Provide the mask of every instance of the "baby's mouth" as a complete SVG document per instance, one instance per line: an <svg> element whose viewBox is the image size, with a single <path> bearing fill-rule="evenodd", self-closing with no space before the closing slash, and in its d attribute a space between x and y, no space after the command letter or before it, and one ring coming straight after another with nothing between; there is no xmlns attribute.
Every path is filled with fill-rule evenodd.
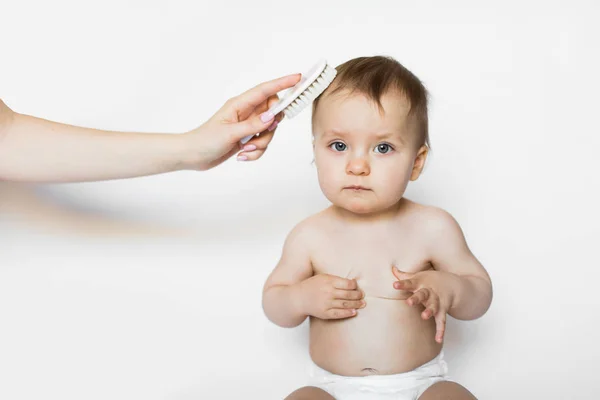
<svg viewBox="0 0 600 400"><path fill-rule="evenodd" d="M360 191L365 191L370 190L370 189L363 186L357 185L349 185L351 186L347 186L343 188L347 190Z"/></svg>

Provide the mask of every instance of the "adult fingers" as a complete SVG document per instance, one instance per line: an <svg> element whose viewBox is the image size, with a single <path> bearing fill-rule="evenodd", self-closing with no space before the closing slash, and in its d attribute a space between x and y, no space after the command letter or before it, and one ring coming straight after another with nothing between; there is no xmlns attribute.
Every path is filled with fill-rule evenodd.
<svg viewBox="0 0 600 400"><path fill-rule="evenodd" d="M275 120L272 125L268 129L267 131L263 132L258 136L253 137L252 139L242 146L242 151L253 151L257 149L265 150L270 143L273 138L274 133L278 123Z"/></svg>
<svg viewBox="0 0 600 400"><path fill-rule="evenodd" d="M264 114L253 116L243 121L236 123L227 125L226 129L230 132L230 141L237 142L249 135L255 135L258 133L266 131L272 126L275 120L273 116L265 116Z"/></svg>
<svg viewBox="0 0 600 400"><path fill-rule="evenodd" d="M265 150L259 150L256 150L248 152L243 152L238 155L237 158L238 161L254 161L258 159L264 154Z"/></svg>
<svg viewBox="0 0 600 400"><path fill-rule="evenodd" d="M232 99L232 103L238 110L253 109L267 100L272 96L285 89L292 87L300 81L301 74L293 74L262 83Z"/></svg>

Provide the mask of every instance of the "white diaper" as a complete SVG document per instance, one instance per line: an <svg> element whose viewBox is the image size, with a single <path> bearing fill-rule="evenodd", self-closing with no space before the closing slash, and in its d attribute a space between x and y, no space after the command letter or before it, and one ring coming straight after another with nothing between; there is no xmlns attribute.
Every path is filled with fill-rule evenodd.
<svg viewBox="0 0 600 400"><path fill-rule="evenodd" d="M342 376L330 373L311 362L309 373L310 378L309 385L314 386L326 391L337 400L414 400L433 384L442 381L449 380L447 376L447 365L441 352L438 356L425 364L409 372L391 375L373 375L357 377Z"/></svg>

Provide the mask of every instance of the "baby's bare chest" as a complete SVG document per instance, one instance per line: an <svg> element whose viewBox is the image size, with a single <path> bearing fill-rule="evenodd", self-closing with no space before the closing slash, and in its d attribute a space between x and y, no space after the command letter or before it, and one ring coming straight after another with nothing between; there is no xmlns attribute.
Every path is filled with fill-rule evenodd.
<svg viewBox="0 0 600 400"><path fill-rule="evenodd" d="M396 266L401 270L407 272L417 272L431 268L426 248L421 241L402 233L384 235L373 232L355 233L349 232L320 238L319 242L312 251L311 258L315 274L323 273L356 280L367 296L387 297L398 298L398 291L393 289L393 282L397 280L392 273L392 266Z"/></svg>

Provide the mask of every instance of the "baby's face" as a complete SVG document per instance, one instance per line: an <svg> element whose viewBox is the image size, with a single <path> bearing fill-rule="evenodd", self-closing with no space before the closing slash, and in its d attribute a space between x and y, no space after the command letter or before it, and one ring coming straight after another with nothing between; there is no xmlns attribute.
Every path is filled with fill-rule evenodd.
<svg viewBox="0 0 600 400"><path fill-rule="evenodd" d="M409 180L417 179L426 157L426 148L416 145L416 136L411 128L412 118L408 118L409 104L401 95L390 93L383 96L382 101L385 113L381 113L377 105L363 95L349 95L345 92L321 98L313 123L315 161L321 190L334 205L359 214L367 214L385 210L395 205L403 196Z"/></svg>

